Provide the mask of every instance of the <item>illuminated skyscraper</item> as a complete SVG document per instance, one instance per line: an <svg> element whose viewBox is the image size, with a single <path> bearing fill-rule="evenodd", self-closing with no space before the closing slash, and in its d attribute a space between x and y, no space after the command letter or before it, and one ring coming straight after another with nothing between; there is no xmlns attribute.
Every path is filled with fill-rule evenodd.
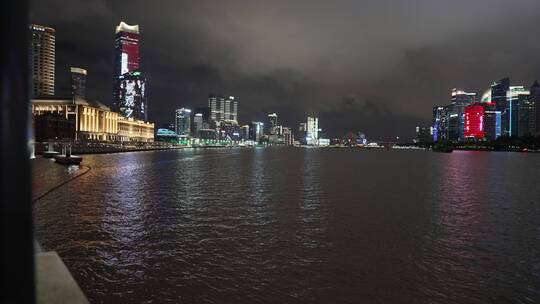
<svg viewBox="0 0 540 304"><path fill-rule="evenodd" d="M249 125L242 125L240 129L240 134L241 138L245 140L249 140L250 138L250 133L249 135L250 129Z"/></svg>
<svg viewBox="0 0 540 304"><path fill-rule="evenodd" d="M267 131L268 134L277 134L276 129L276 128L278 124L278 115L275 113L270 113L269 115L268 113Z"/></svg>
<svg viewBox="0 0 540 304"><path fill-rule="evenodd" d="M237 111L238 109L238 101L234 96L230 96L225 99L222 95L218 95L210 94L208 100L208 106L210 109L210 119L218 123L226 121L229 122L233 122L237 123L238 119Z"/></svg>
<svg viewBox="0 0 540 304"><path fill-rule="evenodd" d="M72 96L75 98L79 98L86 99L86 82L87 72L86 70L81 68L72 67L70 68L71 74L71 78Z"/></svg>
<svg viewBox="0 0 540 304"><path fill-rule="evenodd" d="M55 94L55 30L52 28L34 24L29 25L30 32L29 55L29 67L31 68L30 75L32 75L32 96L36 97Z"/></svg>
<svg viewBox="0 0 540 304"><path fill-rule="evenodd" d="M114 89L113 110L128 118L132 118L146 121L148 120L146 87L147 81L145 77L138 71L131 71L118 77L118 78L115 82Z"/></svg>
<svg viewBox="0 0 540 304"><path fill-rule="evenodd" d="M509 135L509 112L507 98L507 92L510 86L510 82L509 78L504 78L491 85L491 92L490 96L491 100L489 101L496 104L496 110L501 112L501 125L502 135Z"/></svg>
<svg viewBox="0 0 540 304"><path fill-rule="evenodd" d="M294 143L294 137L293 133L291 129L287 127L283 127L283 136L284 144L288 146L292 146Z"/></svg>
<svg viewBox="0 0 540 304"><path fill-rule="evenodd" d="M506 125L507 127L505 135L510 136L518 136L519 126L519 104L520 99L524 101L528 99L529 91L522 86L510 86L507 92L506 108L502 115L503 123L503 132L505 132L504 127L506 118ZM524 98L523 94L528 97Z"/></svg>
<svg viewBox="0 0 540 304"><path fill-rule="evenodd" d="M182 135L189 136L191 133L191 109L182 108L181 109L177 109L175 112L175 131L178 135ZM201 125L202 123L202 113L201 115Z"/></svg>
<svg viewBox="0 0 540 304"><path fill-rule="evenodd" d="M494 140L501 136L502 131L501 126L501 112L497 110L496 103L488 102L481 102L484 107L484 124L485 138L488 140Z"/></svg>
<svg viewBox="0 0 540 304"><path fill-rule="evenodd" d="M147 96L147 79L139 70L140 65L139 62L139 25L129 25L122 21L116 28L115 45L114 72L113 101L112 109L129 118L133 118L148 121Z"/></svg>
<svg viewBox="0 0 540 304"><path fill-rule="evenodd" d="M517 131L517 135L520 137L528 136L536 134L536 105L534 100L530 94L521 94L518 96L517 115Z"/></svg>
<svg viewBox="0 0 540 304"><path fill-rule="evenodd" d="M536 80L531 87L530 90L531 99L534 103L535 111L535 135L540 135L540 84Z"/></svg>
<svg viewBox="0 0 540 304"><path fill-rule="evenodd" d="M306 144L309 145L317 145L318 143L318 135L319 129L318 122L318 118L314 117L308 117L306 123L307 130L306 131Z"/></svg>
<svg viewBox="0 0 540 304"><path fill-rule="evenodd" d="M466 138L481 139L485 138L484 123L484 107L479 104L475 104L465 107L464 133L464 137Z"/></svg>
<svg viewBox="0 0 540 304"><path fill-rule="evenodd" d="M139 70L139 26L135 25L131 26L122 21L116 28L115 45L114 74L115 79L124 74L131 71Z"/></svg>
<svg viewBox="0 0 540 304"><path fill-rule="evenodd" d="M223 109L222 105L223 103L223 107L225 102L223 96L218 95L210 94L208 100L208 106L210 109L210 119L217 122L221 121L223 116Z"/></svg>
<svg viewBox="0 0 540 304"><path fill-rule="evenodd" d="M476 93L470 93L463 90L454 88L451 93L451 104L449 108L448 127L448 139L454 141L458 140L463 139L464 135L464 110L466 106L473 104L476 100Z"/></svg>
<svg viewBox="0 0 540 304"><path fill-rule="evenodd" d="M264 123L260 122L253 122L252 121L251 126L249 129L250 135L250 139L256 142L260 142L259 141L264 134Z"/></svg>
<svg viewBox="0 0 540 304"><path fill-rule="evenodd" d="M449 130L450 110L450 106L434 106L433 109L433 141L436 142L445 141L449 140Z"/></svg>
<svg viewBox="0 0 540 304"><path fill-rule="evenodd" d="M202 113L195 113L193 117L193 137L199 138L199 131L204 128L203 127L204 124L203 115Z"/></svg>

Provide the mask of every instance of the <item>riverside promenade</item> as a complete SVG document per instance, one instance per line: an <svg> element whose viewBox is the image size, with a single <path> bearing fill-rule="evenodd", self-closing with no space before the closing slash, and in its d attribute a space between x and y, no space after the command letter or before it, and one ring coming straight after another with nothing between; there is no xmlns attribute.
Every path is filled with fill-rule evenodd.
<svg viewBox="0 0 540 304"><path fill-rule="evenodd" d="M35 240L34 244L36 272L36 302L40 304L65 303L78 303L82 304L89 303L86 297L60 257L55 251L48 251L39 244L39 240ZM57 164L51 159L38 157L31 160L32 170L32 204L40 204L39 200L65 184L87 173L92 168L83 166L75 166L69 167Z"/></svg>

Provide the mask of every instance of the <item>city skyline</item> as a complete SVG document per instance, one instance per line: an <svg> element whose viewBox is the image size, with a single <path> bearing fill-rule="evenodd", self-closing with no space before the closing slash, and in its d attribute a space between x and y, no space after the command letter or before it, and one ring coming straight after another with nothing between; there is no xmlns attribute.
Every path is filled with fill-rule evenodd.
<svg viewBox="0 0 540 304"><path fill-rule="evenodd" d="M274 3L261 6L249 5L240 10L237 2L211 7L205 3L165 3L161 6L144 9L144 3L135 2L123 3L68 4L52 1L35 4L30 21L57 29L57 91L65 91L66 66L79 66L89 71L89 80L96 88L88 92L90 98L109 103L111 89L113 28L122 20L141 26L141 63L151 81L151 91L149 119L159 124L168 121L173 110L184 105L203 106L209 92L230 92L243 101L238 115L247 121L263 119L267 113L276 112L287 125L294 125L304 117L316 114L328 125L327 131L336 137L350 130L362 130L378 138L394 135L411 138L415 125L430 123L430 105L446 102L449 88L462 87L475 92L482 92L486 84L507 76L519 83L525 84L539 78L538 40L534 38L534 13L540 4L532 1L524 2L518 12L502 2L492 6L486 1L470 4L453 2L452 7L463 7L447 14L446 5L435 5L420 1L414 5L417 21L405 18L413 13L399 3L392 5L368 3L362 7L348 3L347 10L341 5L312 4L309 9L327 20L319 25L311 15L301 12L300 5ZM388 27L364 13L374 11L403 23L401 27ZM236 19L246 22L260 20L251 30L241 30L234 35L224 36L223 31L238 30ZM362 17L382 34L376 36L362 25ZM294 25L291 35L279 35L286 25ZM70 14L60 17L52 13L61 7ZM505 44L498 43L497 33L505 33ZM269 22L269 17L280 18L282 25ZM315 36L328 21L332 26ZM427 23L434 25L428 31L422 26ZM150 22L159 15L161 22ZM88 33L81 38L80 29ZM342 21L335 15L343 15Z"/></svg>

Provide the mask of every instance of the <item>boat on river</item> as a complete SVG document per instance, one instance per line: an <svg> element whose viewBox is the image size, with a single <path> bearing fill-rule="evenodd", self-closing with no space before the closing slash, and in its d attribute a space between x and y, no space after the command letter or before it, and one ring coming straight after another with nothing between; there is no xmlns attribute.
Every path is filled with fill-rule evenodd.
<svg viewBox="0 0 540 304"><path fill-rule="evenodd" d="M60 154L59 152L54 150L54 143L53 141L49 141L47 144L47 150L42 153L44 158L52 158L55 156Z"/></svg>
<svg viewBox="0 0 540 304"><path fill-rule="evenodd" d="M82 161L83 158L81 156L73 155L71 153L71 145L63 145L62 148L62 154L55 155L54 158L57 163L65 165L79 165Z"/></svg>

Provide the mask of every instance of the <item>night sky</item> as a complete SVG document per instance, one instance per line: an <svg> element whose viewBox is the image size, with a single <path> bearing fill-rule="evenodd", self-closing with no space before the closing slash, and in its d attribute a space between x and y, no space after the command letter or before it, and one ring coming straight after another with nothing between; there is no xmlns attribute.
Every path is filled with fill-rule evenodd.
<svg viewBox="0 0 540 304"><path fill-rule="evenodd" d="M69 66L77 66L88 70L87 96L110 105L112 94L113 58L115 27L121 21L131 24L139 24L141 31L141 69L149 78L149 119L159 124L172 122L175 108L206 105L209 92L238 96L240 124L265 119L268 112L277 112L281 123L295 128L308 115L319 115L321 127L328 136L341 136L350 130L365 132L369 139L385 139L397 136L412 138L415 125L430 124L432 105L449 103L450 91L454 86L481 94L494 80L509 76L512 84L529 86L536 79L540 79L540 0L467 0L439 1L435 0L311 1L134 1L39 0L33 3L30 21L56 28L57 94L69 94Z"/></svg>

